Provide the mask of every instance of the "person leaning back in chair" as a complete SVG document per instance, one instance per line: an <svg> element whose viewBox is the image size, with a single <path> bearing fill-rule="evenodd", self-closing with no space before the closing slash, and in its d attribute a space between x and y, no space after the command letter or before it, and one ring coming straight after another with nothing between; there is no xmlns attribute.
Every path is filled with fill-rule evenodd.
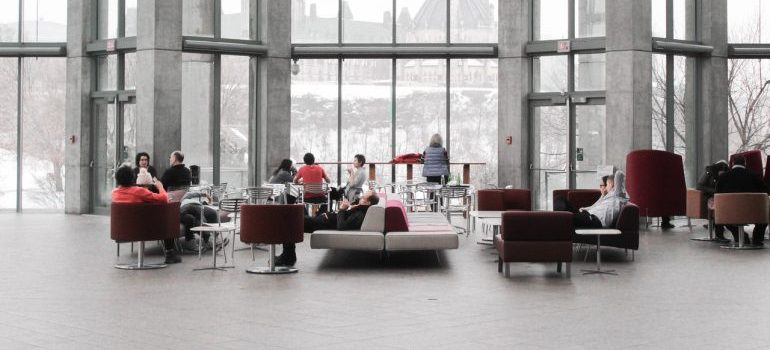
<svg viewBox="0 0 770 350"><path fill-rule="evenodd" d="M379 196L373 191L369 190L364 193L355 205L352 205L344 198L337 212L328 212L320 214L315 217L306 216L304 219L305 232L312 233L318 230L360 230L369 207L379 204ZM296 262L295 243L287 243L283 245L282 254L276 258L275 264L278 266L293 266Z"/></svg>
<svg viewBox="0 0 770 350"><path fill-rule="evenodd" d="M610 227L615 224L622 208L627 204L629 200L625 188L625 173L621 171L617 171L614 176L607 179L606 186L607 193L591 206L587 208L581 208L578 212L573 215L573 223L575 228L605 228Z"/></svg>
<svg viewBox="0 0 770 350"><path fill-rule="evenodd" d="M162 183L156 179L154 184L159 192L155 194L146 188L135 185L136 175L130 165L123 165L116 170L115 177L117 187L113 190L111 202L116 203L166 203L168 200L167 194ZM164 240L165 254L165 264L181 263L181 257L178 256L174 250L174 239Z"/></svg>

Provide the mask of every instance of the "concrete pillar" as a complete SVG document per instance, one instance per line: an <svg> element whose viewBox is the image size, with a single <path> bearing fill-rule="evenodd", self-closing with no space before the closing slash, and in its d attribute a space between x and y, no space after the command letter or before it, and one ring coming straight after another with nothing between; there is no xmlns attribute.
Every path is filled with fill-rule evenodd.
<svg viewBox="0 0 770 350"><path fill-rule="evenodd" d="M517 188L528 188L529 145L528 106L528 96L530 84L530 60L526 55L526 44L529 40L530 34L528 1L499 1L499 33L498 96L498 182L500 186L512 185ZM506 141L508 136L512 141L510 145Z"/></svg>
<svg viewBox="0 0 770 350"><path fill-rule="evenodd" d="M605 161L606 165L614 165L620 169L625 169L625 161L627 153L635 149L650 149L652 144L652 100L651 91L652 87L651 36L651 0L613 0L606 2L606 52L607 57L606 70L606 141L607 153Z"/></svg>
<svg viewBox="0 0 770 350"><path fill-rule="evenodd" d="M698 38L703 44L710 45L714 47L711 57L698 58L697 73L699 80L697 95L697 102L699 118L697 128L698 172L702 171L703 167L720 159L728 159L728 125L729 121L728 108L728 76L727 41L728 37L727 24L727 0L702 0L697 22Z"/></svg>
<svg viewBox="0 0 770 350"><path fill-rule="evenodd" d="M74 142L67 141L65 148L65 212L69 214L77 214L89 212L91 182L90 178L91 122L90 94L92 87L93 60L86 55L86 44L93 40L92 28L95 16L92 14L95 10L91 1L69 1L68 5L67 46L67 80L65 130L67 138L74 136Z"/></svg>
<svg viewBox="0 0 770 350"><path fill-rule="evenodd" d="M137 61L136 81L137 91L137 100L136 133L137 150L145 151L151 154L153 164L161 174L168 166L168 155L173 151L181 148L181 102L182 70L182 0L138 0Z"/></svg>
<svg viewBox="0 0 770 350"><path fill-rule="evenodd" d="M291 1L270 0L268 1L258 1L259 7L259 31L263 44L268 45L268 55L258 60L252 60L252 67L258 71L258 85L255 103L250 103L252 110L256 109L257 113L256 125L252 129L252 135L256 135L255 143L257 155L254 159L256 172L256 183L261 183L268 178L270 170L278 166L283 158L287 158L290 154L291 104L290 88L291 78L290 68L291 64Z"/></svg>

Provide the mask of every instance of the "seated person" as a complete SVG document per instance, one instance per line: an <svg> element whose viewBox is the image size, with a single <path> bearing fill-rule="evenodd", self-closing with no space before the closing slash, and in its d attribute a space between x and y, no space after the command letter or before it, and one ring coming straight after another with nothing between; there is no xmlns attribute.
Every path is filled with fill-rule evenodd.
<svg viewBox="0 0 770 350"><path fill-rule="evenodd" d="M735 158L733 168L722 174L718 179L714 193L768 193L768 189L760 177L745 168L746 161L744 157L740 156ZM763 246L764 235L767 225L765 224L755 224L751 244L757 246ZM739 240L737 226L729 225L727 227L731 232L736 242ZM716 237L723 237L725 225L715 225Z"/></svg>
<svg viewBox="0 0 770 350"><path fill-rule="evenodd" d="M322 183L323 182L329 183L330 180L325 171L320 165L315 164L315 159L313 153L306 153L303 158L305 165L300 168L294 177L294 182L298 184ZM324 193L309 193L305 192L304 196L305 202L316 203L323 203L326 201Z"/></svg>
<svg viewBox="0 0 770 350"><path fill-rule="evenodd" d="M621 171L617 171L613 177L608 178L606 186L607 194L603 196L595 203L591 207L585 208L581 208L573 217L573 224L576 229L585 228L606 228L614 225L623 206L629 202L628 197L625 191L625 174Z"/></svg>
<svg viewBox="0 0 770 350"><path fill-rule="evenodd" d="M180 151L173 151L169 157L169 162L170 168L166 169L161 178L161 182L170 190L189 187L191 183L191 173L184 163L184 154Z"/></svg>
<svg viewBox="0 0 770 350"><path fill-rule="evenodd" d="M115 178L118 185L112 192L112 202L117 203L139 203L143 202L152 203L168 203L168 198L162 183L156 179L154 183L159 193L154 193L143 187L135 185L136 175L130 165L123 165L115 172ZM181 259L174 250L174 239L164 240L165 254L165 261L167 264L180 263Z"/></svg>
<svg viewBox="0 0 770 350"><path fill-rule="evenodd" d="M573 213L578 213L578 208L575 208L575 206L565 198L556 198L553 206L555 211L567 211ZM607 182L609 178L609 174L601 177L601 181L599 185L599 189L601 194L597 202L601 200L607 193Z"/></svg>
<svg viewBox="0 0 770 350"><path fill-rule="evenodd" d="M198 192L187 192L182 199L180 205L180 222L183 226L185 239L180 244L184 251L198 252L199 242L195 239L195 235L190 229L199 226L204 222L209 223L218 223L219 212L215 209L204 205L211 202L211 197L207 194L202 194ZM203 242L202 246L204 249L212 249L209 233L204 232L201 236ZM223 218L222 222L229 221L229 218ZM217 242L218 248L224 242ZM203 215L204 221L201 220L201 212ZM227 239L223 244L227 244Z"/></svg>
<svg viewBox="0 0 770 350"><path fill-rule="evenodd" d="M720 160L713 164L705 167L705 172L697 182L696 189L702 192L703 196L702 197L703 202L702 205L708 208L716 189L717 180L721 175L729 170L728 163L724 160ZM716 237L722 240L727 240L721 234ZM704 228L708 227L707 223Z"/></svg>
<svg viewBox="0 0 770 350"><path fill-rule="evenodd" d="M150 157L148 153L144 152L138 152L135 158L135 164L134 171L137 176L142 169L143 169L153 178L157 177L157 173L154 167L150 163Z"/></svg>
<svg viewBox="0 0 770 350"><path fill-rule="evenodd" d="M297 171L293 166L293 161L290 159L283 159L280 165L273 173L273 174L268 181L268 183L273 184L285 184L293 182L294 176ZM292 204L296 203L296 196L289 194L288 189L285 193L286 199L287 204Z"/></svg>
<svg viewBox="0 0 770 350"><path fill-rule="evenodd" d="M368 208L379 203L379 197L374 191L366 191L356 205L350 205L347 200L343 200L338 212L322 213L315 217L306 216L304 220L305 232L311 233L320 230L360 230ZM283 245L283 251L281 255L277 257L275 262L277 266L293 266L296 262L295 243L287 243Z"/></svg>

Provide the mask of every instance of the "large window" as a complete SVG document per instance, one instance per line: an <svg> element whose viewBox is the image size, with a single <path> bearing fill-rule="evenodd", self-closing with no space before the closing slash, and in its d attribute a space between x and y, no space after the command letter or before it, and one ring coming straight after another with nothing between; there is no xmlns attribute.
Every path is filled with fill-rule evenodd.
<svg viewBox="0 0 770 350"><path fill-rule="evenodd" d="M183 53L181 97L182 110L181 133L181 146L185 153L185 161L191 165L197 165L201 168L200 179L202 183L210 184L214 182L213 175L214 162L213 157L213 143L214 103L215 99L213 85L215 80L214 76L215 72L214 56L207 54Z"/></svg>
<svg viewBox="0 0 770 350"><path fill-rule="evenodd" d="M292 43L336 43L339 41L338 8L338 1L334 0L292 0Z"/></svg>
<svg viewBox="0 0 770 350"><path fill-rule="evenodd" d="M729 153L734 153L754 149L762 149L766 154L770 153L770 59L758 60L744 60L734 59L729 61L728 78L729 84Z"/></svg>
<svg viewBox="0 0 770 350"><path fill-rule="evenodd" d="M766 0L743 0L741 1L728 1L728 35L730 43L770 43L770 1Z"/></svg>
<svg viewBox="0 0 770 350"><path fill-rule="evenodd" d="M338 130L338 60L299 60L300 73L292 77L291 88L291 114L290 153L295 162L301 162L305 153L313 153L317 162L336 162L338 158L337 152ZM337 166L323 166L334 183L337 178Z"/></svg>
<svg viewBox="0 0 770 350"><path fill-rule="evenodd" d="M248 151L249 143L249 114L248 109L249 95L249 74L242 74L249 71L249 57L237 56L222 56L221 85L220 91L221 95L220 150L220 181L236 187L244 187L249 185L248 171L249 157Z"/></svg>
<svg viewBox="0 0 770 350"><path fill-rule="evenodd" d="M17 105L18 97L17 91L18 71L18 58L0 58L0 168L4 169L0 174L0 209L16 208L17 175L16 171L17 165L17 139L18 133L17 129L18 113Z"/></svg>

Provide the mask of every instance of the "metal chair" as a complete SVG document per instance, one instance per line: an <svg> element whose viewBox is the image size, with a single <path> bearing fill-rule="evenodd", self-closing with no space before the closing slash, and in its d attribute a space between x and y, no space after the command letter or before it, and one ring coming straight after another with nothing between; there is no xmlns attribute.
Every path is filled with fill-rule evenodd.
<svg viewBox="0 0 770 350"><path fill-rule="evenodd" d="M217 266L216 261L216 256L217 250L216 243L218 235L227 233L231 233L231 240L234 241L239 228L238 217L242 205L247 203L248 200L244 198L228 198L219 201L218 208L221 211L233 214L233 220L229 223L222 223L218 214L217 217L217 223L208 225L205 223L200 226L189 229L200 234L204 232L212 233L213 246L212 250L213 262L213 266L205 268L198 268L193 270L223 270L226 268L232 268L235 266ZM199 260L201 259L202 245L202 238L199 242ZM226 252L226 247L222 247L225 263L227 263ZM231 253L231 258L234 258L234 243ZM203 212L200 217L204 219Z"/></svg>
<svg viewBox="0 0 770 350"><path fill-rule="evenodd" d="M430 183L426 182L417 184L416 189L414 207L422 207L426 211L438 211L438 202L436 194L441 192L442 185L434 183Z"/></svg>
<svg viewBox="0 0 770 350"><path fill-rule="evenodd" d="M274 192L273 188L263 187L249 187L244 189L246 196L249 200L249 204L267 204L268 200L270 199Z"/></svg>
<svg viewBox="0 0 770 350"><path fill-rule="evenodd" d="M327 208L330 208L329 199L329 184L324 182L319 183L303 183L302 186L303 187L302 202L308 210L311 216L313 217L321 204L327 204ZM308 194L314 195L308 198Z"/></svg>
<svg viewBox="0 0 770 350"><path fill-rule="evenodd" d="M271 200L273 204L286 204L286 196L287 184L263 184L262 187L265 188L269 188L272 192L270 201Z"/></svg>
<svg viewBox="0 0 770 350"><path fill-rule="evenodd" d="M441 208L451 225L451 216L457 213L461 213L463 217L467 218L470 210L470 206L468 198L468 188L463 186L447 186L449 187L444 187L439 190L440 200L442 204ZM468 227L468 221L466 220L466 227L454 226L467 233L470 231ZM453 199L455 203L459 200L459 204L452 204Z"/></svg>

